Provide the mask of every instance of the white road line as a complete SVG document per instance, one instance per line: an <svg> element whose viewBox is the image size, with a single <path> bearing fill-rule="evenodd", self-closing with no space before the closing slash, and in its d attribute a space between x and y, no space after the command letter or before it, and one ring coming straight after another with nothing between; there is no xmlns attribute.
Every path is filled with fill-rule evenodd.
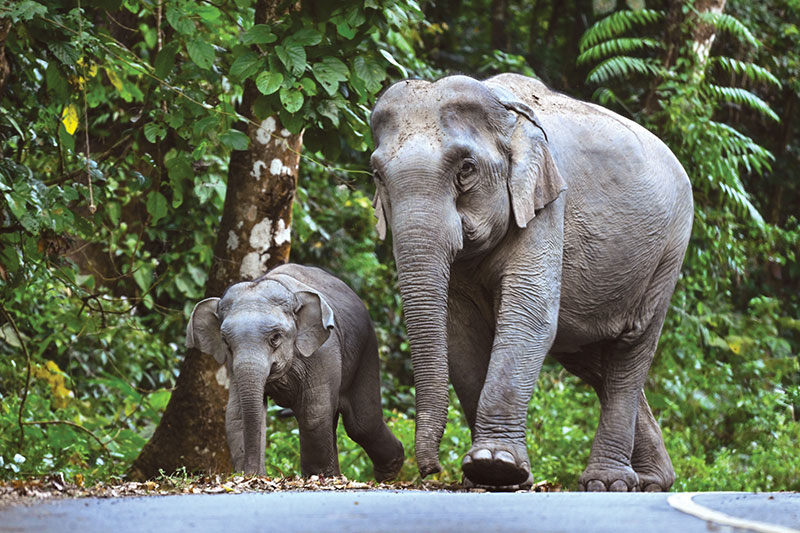
<svg viewBox="0 0 800 533"><path fill-rule="evenodd" d="M671 507L706 521L721 525L762 533L800 533L800 530L768 523L734 517L726 514L700 505L692 500L693 497L701 493L695 492L693 493L677 493L668 497L667 501Z"/></svg>

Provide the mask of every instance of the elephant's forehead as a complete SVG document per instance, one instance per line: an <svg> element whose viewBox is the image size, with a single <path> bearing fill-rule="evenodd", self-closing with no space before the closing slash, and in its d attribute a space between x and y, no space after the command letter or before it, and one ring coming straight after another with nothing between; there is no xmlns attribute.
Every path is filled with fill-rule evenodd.
<svg viewBox="0 0 800 533"><path fill-rule="evenodd" d="M219 309L223 313L233 310L276 308L291 308L293 301L293 295L288 289L278 282L271 280L261 280L263 281L237 283L228 289L219 304Z"/></svg>
<svg viewBox="0 0 800 533"><path fill-rule="evenodd" d="M424 143L439 147L446 144L448 137L462 132L465 128L472 130L489 121L489 116L499 104L483 84L465 76L452 76L433 83L417 81L413 83L400 82L392 86L381 98L373 111L372 124L376 134L376 140L389 143L396 148L415 138Z"/></svg>

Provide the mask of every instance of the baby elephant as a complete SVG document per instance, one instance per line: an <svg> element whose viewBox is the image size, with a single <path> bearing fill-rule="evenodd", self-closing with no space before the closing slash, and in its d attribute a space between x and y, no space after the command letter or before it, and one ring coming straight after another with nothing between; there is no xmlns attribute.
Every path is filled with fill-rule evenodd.
<svg viewBox="0 0 800 533"><path fill-rule="evenodd" d="M373 463L374 476L379 481L393 478L401 469L404 457L403 446L386 425L382 417L379 366L376 336L366 308L353 291L342 281L317 268L289 264L275 268L257 280L240 282L229 287L221 298L208 298L195 305L187 328L186 345L213 355L218 362L226 365L230 381L229 398L226 411L226 433L235 471L265 475L266 396L271 396L276 404L293 409L299 423L301 468L303 476L340 474L335 430L341 413L347 434L365 449Z"/></svg>

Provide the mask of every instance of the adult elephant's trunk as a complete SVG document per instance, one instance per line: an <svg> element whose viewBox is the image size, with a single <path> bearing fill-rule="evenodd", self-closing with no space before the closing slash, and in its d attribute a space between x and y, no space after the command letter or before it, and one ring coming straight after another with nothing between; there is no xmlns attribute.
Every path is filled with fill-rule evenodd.
<svg viewBox="0 0 800 533"><path fill-rule="evenodd" d="M244 470L246 474L265 475L265 437L266 409L264 393L265 382L269 374L268 362L265 357L244 358L238 354L234 364L234 377L239 393L243 424L245 461Z"/></svg>
<svg viewBox="0 0 800 533"><path fill-rule="evenodd" d="M447 299L451 260L461 241L444 244L447 231L440 230L446 221L441 218L441 205L432 212L439 214L435 222L431 220L431 208L413 212L402 212L399 205L394 214L392 225L400 291L403 299L403 309L411 350L416 392L416 431L415 435L416 457L420 473L423 477L441 470L438 458L439 445L446 425L448 404Z"/></svg>

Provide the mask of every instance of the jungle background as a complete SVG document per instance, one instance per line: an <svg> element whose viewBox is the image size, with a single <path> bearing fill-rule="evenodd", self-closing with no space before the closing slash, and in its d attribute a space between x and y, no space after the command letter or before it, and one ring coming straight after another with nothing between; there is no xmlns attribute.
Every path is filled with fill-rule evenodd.
<svg viewBox="0 0 800 533"><path fill-rule="evenodd" d="M369 110L382 89L398 79L462 73L482 78L505 71L531 75L574 97L598 102L652 130L670 146L692 179L695 202L694 232L645 390L677 471L677 490L800 490L800 319L800 209L800 0L472 0L327 2L260 0L1 0L0 5L0 481L52 473L93 481L230 468L223 429L225 389L217 383L213 359L183 348L187 318L194 304L240 278L242 262L261 271L287 260L324 267L344 279L366 302L379 336L385 417L406 448L405 481L418 476L413 459L413 378L389 240L378 241L371 206ZM530 405L528 443L534 477L574 489L588 456L599 411L594 391L548 360ZM269 476L299 475L298 433L294 420L281 418L270 403L266 465ZM469 431L453 395L442 451L442 481L460 482L460 460L469 447ZM351 479L370 479L369 459L339 428L342 472ZM247 242L255 220L272 221L270 246Z"/></svg>

